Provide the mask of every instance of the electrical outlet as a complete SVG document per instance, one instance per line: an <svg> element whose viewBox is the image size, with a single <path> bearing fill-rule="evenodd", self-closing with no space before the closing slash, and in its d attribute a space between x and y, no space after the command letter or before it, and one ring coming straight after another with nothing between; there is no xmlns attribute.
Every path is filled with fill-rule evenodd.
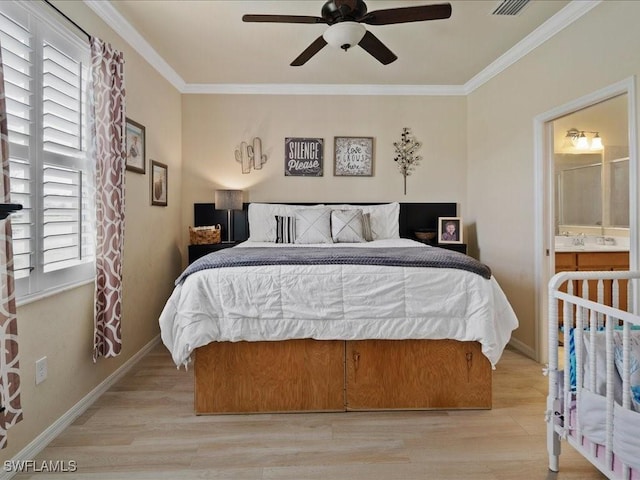
<svg viewBox="0 0 640 480"><path fill-rule="evenodd" d="M46 356L36 361L36 366L35 381L36 385L42 383L47 377L47 358Z"/></svg>

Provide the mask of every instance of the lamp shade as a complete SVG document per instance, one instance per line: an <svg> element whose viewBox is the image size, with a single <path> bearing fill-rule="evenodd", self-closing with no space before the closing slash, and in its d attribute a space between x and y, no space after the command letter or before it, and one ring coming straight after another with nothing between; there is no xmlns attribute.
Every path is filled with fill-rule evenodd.
<svg viewBox="0 0 640 480"><path fill-rule="evenodd" d="M581 149L588 149L589 147L589 143L587 138L583 131L581 132L577 140L576 148Z"/></svg>
<svg viewBox="0 0 640 480"><path fill-rule="evenodd" d="M243 192L240 190L216 190L214 204L215 202L215 208L221 210L241 210L243 206Z"/></svg>
<svg viewBox="0 0 640 480"><path fill-rule="evenodd" d="M336 23L327 28L323 35L324 40L330 45L334 47L338 47L346 50L351 47L358 44L365 34L367 29L359 23L355 22L346 21L344 22Z"/></svg>

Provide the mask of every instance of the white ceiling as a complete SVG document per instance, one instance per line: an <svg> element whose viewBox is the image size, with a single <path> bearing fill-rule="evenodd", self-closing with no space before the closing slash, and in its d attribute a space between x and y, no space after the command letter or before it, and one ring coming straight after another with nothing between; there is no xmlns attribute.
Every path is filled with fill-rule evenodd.
<svg viewBox="0 0 640 480"><path fill-rule="evenodd" d="M110 1L84 0L88 5L141 53L181 91L214 91L236 85L333 85L352 86L373 85L391 88L401 86L457 86L450 93L463 94L494 74L494 70L504 68L597 5L598 1L533 0L516 16L495 16L490 14L500 2L496 0L451 0L452 14L451 19L383 26L366 26L398 56L398 60L384 67L361 48L353 48L346 52L327 46L302 67L290 67L290 62L324 31L326 25L294 24L243 23L242 14L287 14L320 16L323 0L286 1L246 0L144 0L114 0ZM366 0L368 10L440 3L444 1Z"/></svg>

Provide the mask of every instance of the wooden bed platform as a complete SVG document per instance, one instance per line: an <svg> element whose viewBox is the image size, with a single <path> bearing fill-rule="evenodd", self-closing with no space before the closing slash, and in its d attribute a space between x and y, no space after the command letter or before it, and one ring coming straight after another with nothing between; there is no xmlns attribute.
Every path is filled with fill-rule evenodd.
<svg viewBox="0 0 640 480"><path fill-rule="evenodd" d="M449 340L376 340L354 341L319 341L307 339L272 342L213 342L195 350L195 414L340 411L411 409L490 409L492 369L489 361L481 352L480 343Z"/></svg>

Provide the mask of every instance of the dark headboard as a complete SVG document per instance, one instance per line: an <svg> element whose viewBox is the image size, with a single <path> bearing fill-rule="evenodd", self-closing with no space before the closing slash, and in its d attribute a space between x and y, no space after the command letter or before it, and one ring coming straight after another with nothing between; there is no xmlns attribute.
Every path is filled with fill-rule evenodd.
<svg viewBox="0 0 640 480"><path fill-rule="evenodd" d="M431 229L437 232L437 217L457 217L457 203L400 203L399 226L401 238L414 238L414 231L420 229ZM194 226L203 226L220 224L222 228L222 238L227 238L227 210L215 210L215 203L195 203L194 208ZM247 213L249 204L245 203L242 210L233 210L233 238L237 241L245 241L249 235L248 217ZM318 203L303 203L297 202L291 204L302 205L314 205ZM353 205L370 205L373 203L349 203ZM324 203L328 205L337 205L349 202Z"/></svg>

